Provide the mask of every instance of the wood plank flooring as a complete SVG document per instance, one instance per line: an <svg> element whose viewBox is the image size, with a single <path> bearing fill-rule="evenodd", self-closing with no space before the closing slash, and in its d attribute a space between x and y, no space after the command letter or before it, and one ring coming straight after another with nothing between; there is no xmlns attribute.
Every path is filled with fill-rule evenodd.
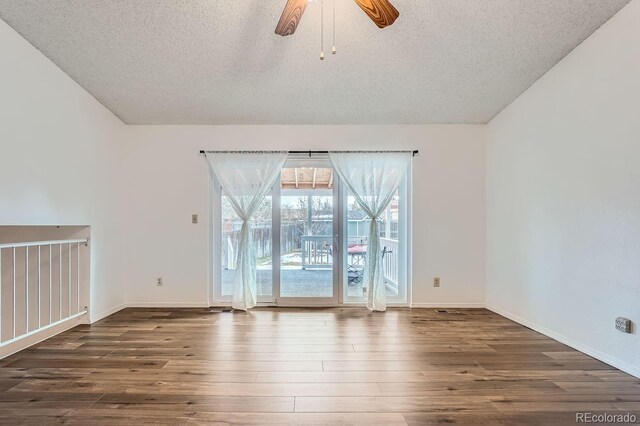
<svg viewBox="0 0 640 426"><path fill-rule="evenodd" d="M376 425L427 424L502 425L575 424L575 412L607 413L634 413L640 420L640 380L482 308L441 315L432 309L391 309L384 313L371 313L362 308L326 309L282 309L264 308L245 313L217 312L207 309L125 309L95 324L77 327L0 361L0 424L132 424L192 425L217 424L321 424Z"/></svg>

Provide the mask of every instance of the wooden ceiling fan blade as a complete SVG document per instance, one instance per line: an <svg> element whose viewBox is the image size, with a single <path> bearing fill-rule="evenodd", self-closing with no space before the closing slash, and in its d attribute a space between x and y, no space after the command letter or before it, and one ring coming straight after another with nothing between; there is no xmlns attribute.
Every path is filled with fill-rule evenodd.
<svg viewBox="0 0 640 426"><path fill-rule="evenodd" d="M360 7L379 28L384 28L394 23L399 15L398 10L387 0L354 0Z"/></svg>
<svg viewBox="0 0 640 426"><path fill-rule="evenodd" d="M308 0L288 0L275 30L275 33L282 36L287 36L292 34L295 32L298 25L305 10Z"/></svg>

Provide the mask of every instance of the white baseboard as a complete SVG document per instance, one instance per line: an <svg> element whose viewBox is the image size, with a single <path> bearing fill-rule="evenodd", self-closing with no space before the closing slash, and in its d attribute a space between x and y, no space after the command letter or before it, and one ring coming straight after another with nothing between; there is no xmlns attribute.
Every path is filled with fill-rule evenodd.
<svg viewBox="0 0 640 426"><path fill-rule="evenodd" d="M448 302L446 303L413 303L409 306L412 308L462 308L460 309L469 308L483 308L485 307L484 303L464 303Z"/></svg>
<svg viewBox="0 0 640 426"><path fill-rule="evenodd" d="M119 311L128 307L128 303L123 303L121 304L116 306L112 308L110 308L98 314L90 314L90 323L92 323L96 322L113 314Z"/></svg>
<svg viewBox="0 0 640 426"><path fill-rule="evenodd" d="M486 305L486 309L534 330L590 356L636 377L640 378L640 369L621 360L604 353L589 346L585 345L570 338L538 325L530 321L494 306Z"/></svg>
<svg viewBox="0 0 640 426"><path fill-rule="evenodd" d="M205 302L142 302L129 302L126 307L135 308L207 308L211 305Z"/></svg>

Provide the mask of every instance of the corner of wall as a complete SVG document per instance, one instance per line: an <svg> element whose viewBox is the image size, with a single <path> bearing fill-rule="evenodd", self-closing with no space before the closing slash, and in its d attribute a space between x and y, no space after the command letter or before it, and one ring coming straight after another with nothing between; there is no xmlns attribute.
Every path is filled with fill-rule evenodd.
<svg viewBox="0 0 640 426"><path fill-rule="evenodd" d="M526 319L513 314L509 311L487 304L486 309L540 333L581 352L634 376L640 378L640 368L630 364L616 357L612 356L564 335L556 332Z"/></svg>

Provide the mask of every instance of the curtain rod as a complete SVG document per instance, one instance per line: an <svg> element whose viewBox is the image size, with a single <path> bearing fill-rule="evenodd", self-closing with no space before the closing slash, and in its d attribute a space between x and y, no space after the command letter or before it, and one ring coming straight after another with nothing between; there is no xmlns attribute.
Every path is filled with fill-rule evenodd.
<svg viewBox="0 0 640 426"><path fill-rule="evenodd" d="M414 157L419 154L419 150L356 150L354 151L333 151L331 152L352 153L390 153L411 152ZM283 151L260 151L262 150L252 151L248 150L244 151L215 150L200 150L199 153L201 154L214 153L256 153L265 152L263 153L272 152L285 152ZM308 150L305 151L301 150L291 150L286 152L290 154L309 154L310 157L313 154L328 154L330 151Z"/></svg>

